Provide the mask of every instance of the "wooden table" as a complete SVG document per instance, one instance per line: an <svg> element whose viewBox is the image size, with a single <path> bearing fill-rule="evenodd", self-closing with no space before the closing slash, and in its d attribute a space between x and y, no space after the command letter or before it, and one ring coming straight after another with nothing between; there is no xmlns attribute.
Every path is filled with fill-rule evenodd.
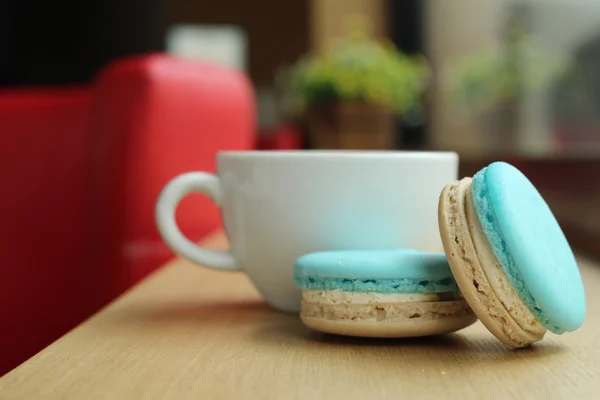
<svg viewBox="0 0 600 400"><path fill-rule="evenodd" d="M506 348L478 323L459 333L437 338L383 341L336 338L311 332L304 327L296 316L276 313L265 305L242 273L217 272L176 260L15 370L0 379L0 400L105 399L178 399L210 400L227 399L345 399L507 399L511 398L536 399L600 399L600 268L582 259L581 265L588 298L588 316L585 324L578 332L561 336L548 334L546 339L532 348L517 351ZM225 247L225 237L217 236L208 241L214 247Z"/></svg>

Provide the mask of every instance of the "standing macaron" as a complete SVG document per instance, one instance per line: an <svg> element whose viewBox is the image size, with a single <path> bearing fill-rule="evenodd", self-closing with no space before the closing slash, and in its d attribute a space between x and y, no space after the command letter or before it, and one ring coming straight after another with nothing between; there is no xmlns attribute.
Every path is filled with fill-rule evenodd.
<svg viewBox="0 0 600 400"><path fill-rule="evenodd" d="M302 290L301 319L309 327L315 330L340 335L371 337L405 337L443 334L461 329L475 322L476 318L459 291L443 253L426 253L413 250L391 250L387 251L333 251L312 253L299 258L295 265L295 282Z"/></svg>
<svg viewBox="0 0 600 400"><path fill-rule="evenodd" d="M441 193L438 212L441 237L450 266L461 291L482 323L501 341L512 347L524 347L542 339L547 330L557 334L577 330L583 323L586 310L584 289L575 257L559 225L547 204L531 182L517 168L502 162L496 162L481 170L472 178L466 178L447 185Z"/></svg>

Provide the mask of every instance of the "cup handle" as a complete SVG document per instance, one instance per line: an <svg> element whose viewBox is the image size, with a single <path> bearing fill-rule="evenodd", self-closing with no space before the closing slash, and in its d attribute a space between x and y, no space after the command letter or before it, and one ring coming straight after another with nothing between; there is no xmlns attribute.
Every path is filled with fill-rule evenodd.
<svg viewBox="0 0 600 400"><path fill-rule="evenodd" d="M177 176L165 186L158 198L155 211L158 229L163 239L172 250L182 256L196 263L216 269L233 271L240 269L231 251L205 249L195 244L185 237L179 229L176 222L175 215L176 208L183 197L192 192L198 192L209 196L217 205L221 206L222 194L220 179L212 174L201 172L191 172Z"/></svg>

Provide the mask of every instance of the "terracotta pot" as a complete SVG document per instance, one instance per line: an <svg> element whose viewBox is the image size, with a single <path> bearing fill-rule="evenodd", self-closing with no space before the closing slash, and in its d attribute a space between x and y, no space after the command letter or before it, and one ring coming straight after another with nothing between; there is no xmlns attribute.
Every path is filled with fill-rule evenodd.
<svg viewBox="0 0 600 400"><path fill-rule="evenodd" d="M307 111L307 120L310 146L315 149L367 150L388 150L394 148L395 138L395 117L393 112L384 108L361 102L346 102L342 101L313 107Z"/></svg>

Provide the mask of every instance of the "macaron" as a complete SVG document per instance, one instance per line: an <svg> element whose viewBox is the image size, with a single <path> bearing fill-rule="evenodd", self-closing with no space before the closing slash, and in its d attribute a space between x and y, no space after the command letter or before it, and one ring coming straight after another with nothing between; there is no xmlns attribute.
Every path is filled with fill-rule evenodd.
<svg viewBox="0 0 600 400"><path fill-rule="evenodd" d="M294 268L295 283L302 291L302 296L300 317L306 326L317 331L346 336L393 338L435 335L453 332L469 326L476 321L476 317L460 292L450 269L444 253L429 253L406 249L376 251L362 250L328 251L312 253L301 257L296 261Z"/></svg>
<svg viewBox="0 0 600 400"><path fill-rule="evenodd" d="M542 339L547 331L559 334L577 330L583 324L586 311L584 288L575 257L565 236L549 207L538 191L525 175L512 165L502 162L494 162L471 177L448 184L442 191L439 199L438 214L439 229L445 253L458 286L474 312L490 332L507 345L516 348L525 347Z"/></svg>

